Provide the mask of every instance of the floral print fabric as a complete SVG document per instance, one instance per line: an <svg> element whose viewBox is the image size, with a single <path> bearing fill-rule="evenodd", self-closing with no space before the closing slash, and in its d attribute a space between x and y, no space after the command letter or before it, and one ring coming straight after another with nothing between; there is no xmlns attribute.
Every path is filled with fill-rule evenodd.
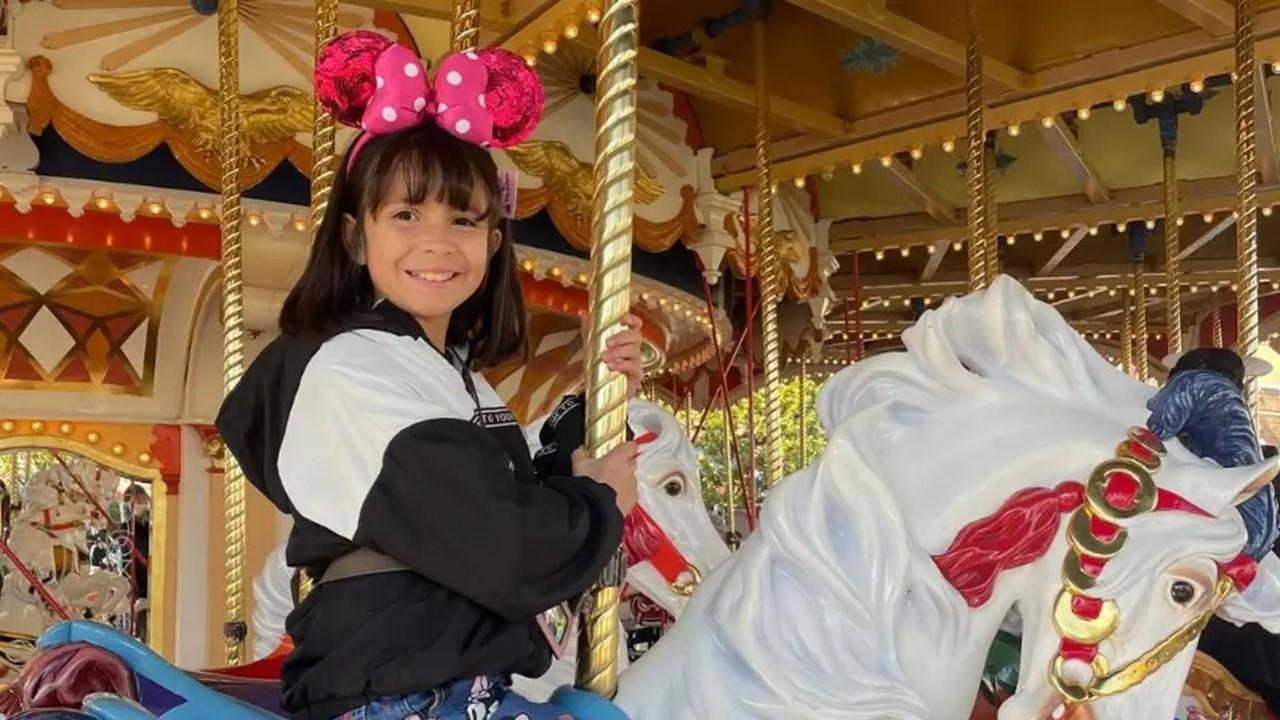
<svg viewBox="0 0 1280 720"><path fill-rule="evenodd" d="M381 699L346 713L336 720L575 720L554 705L532 702L515 693L501 679L490 677L477 677L425 692L411 695Z"/></svg>

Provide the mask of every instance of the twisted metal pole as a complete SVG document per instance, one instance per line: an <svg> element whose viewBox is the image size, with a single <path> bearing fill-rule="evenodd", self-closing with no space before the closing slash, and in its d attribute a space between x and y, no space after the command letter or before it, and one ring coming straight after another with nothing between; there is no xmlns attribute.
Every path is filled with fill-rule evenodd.
<svg viewBox="0 0 1280 720"><path fill-rule="evenodd" d="M312 242L326 211L333 186L336 160L336 149L335 120L317 99L313 108L313 161L311 177L310 228ZM324 48L337 35L338 0L316 0L315 59L317 63Z"/></svg>
<svg viewBox="0 0 1280 720"><path fill-rule="evenodd" d="M984 216L985 224L983 253L985 260L985 282L989 285L1000 273L1000 259L997 222L998 210L994 189L995 146L994 140L984 150L984 163L982 167L984 202Z"/></svg>
<svg viewBox="0 0 1280 720"><path fill-rule="evenodd" d="M1135 258L1133 272L1134 311L1133 316L1133 356L1135 376L1139 381L1146 382L1149 377L1147 330L1148 322L1146 302L1146 288L1143 264L1141 259Z"/></svg>
<svg viewBox="0 0 1280 720"><path fill-rule="evenodd" d="M637 100L638 9L636 0L607 0L600 25L600 44L597 55L598 80L595 107L595 153L590 287L591 329L587 342L587 451L597 459L624 442L627 410L626 380L600 361L608 338L622 329L621 321L630 308L630 295ZM579 633L576 686L606 698L616 695L618 672L618 608L626 561L620 548L591 592L591 601Z"/></svg>
<svg viewBox="0 0 1280 720"><path fill-rule="evenodd" d="M780 399L780 345L777 306L782 299L783 289L782 271L774 229L773 214L774 191L771 171L769 117L769 98L767 84L767 65L764 52L766 35L764 20L753 22L756 102L756 144L758 199L758 235L760 239L761 317L764 363L765 445L765 478L768 487L773 487L783 479L783 460L781 450L782 431Z"/></svg>
<svg viewBox="0 0 1280 720"><path fill-rule="evenodd" d="M1133 323L1132 300L1126 295L1123 302L1123 317L1122 322L1121 353L1122 367L1125 372L1132 376L1134 371L1133 354Z"/></svg>
<svg viewBox="0 0 1280 720"><path fill-rule="evenodd" d="M231 393L244 370L243 342L244 324L240 188L240 170L242 149L239 83L238 0L220 0L218 9L221 193L221 245L223 344L223 394ZM234 456L227 453L224 477L225 578L225 661L228 666L242 662L246 633L244 619L245 481L243 473Z"/></svg>
<svg viewBox="0 0 1280 720"><path fill-rule="evenodd" d="M1219 348L1224 347L1224 340L1221 305L1217 304L1213 309L1211 313L1211 330L1213 346ZM1216 303L1221 301L1215 299Z"/></svg>
<svg viewBox="0 0 1280 720"><path fill-rule="evenodd" d="M1259 312L1257 206L1256 188L1258 180L1256 157L1255 111L1255 82L1258 69L1255 59L1255 0L1235 0L1235 13L1236 172L1237 180L1236 214L1237 294L1237 352L1246 359L1257 354L1259 345ZM1259 391L1257 377L1245 377L1245 395L1255 419L1259 408Z"/></svg>
<svg viewBox="0 0 1280 720"><path fill-rule="evenodd" d="M452 52L459 53L476 50L479 45L480 5L479 0L453 0L451 20Z"/></svg>
<svg viewBox="0 0 1280 720"><path fill-rule="evenodd" d="M1177 221L1179 215L1176 173L1176 143L1170 142L1163 146L1163 181L1165 213L1164 228L1167 295L1167 322L1168 348L1170 353L1177 353L1183 350L1182 335L1181 288L1182 278L1179 231Z"/></svg>
<svg viewBox="0 0 1280 720"><path fill-rule="evenodd" d="M982 47L979 23L979 0L967 0L967 18L968 40L966 62L967 143L966 186L968 204L967 221L968 263L969 291L981 290L986 284L986 222L987 202L984 176L985 154L985 132Z"/></svg>

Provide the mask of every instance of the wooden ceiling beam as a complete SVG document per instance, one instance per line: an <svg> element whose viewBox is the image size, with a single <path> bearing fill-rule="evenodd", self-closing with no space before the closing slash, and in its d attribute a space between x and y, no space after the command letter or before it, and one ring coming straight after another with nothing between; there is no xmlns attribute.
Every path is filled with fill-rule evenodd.
<svg viewBox="0 0 1280 720"><path fill-rule="evenodd" d="M1215 37L1227 36L1234 32L1234 9L1231 3L1226 0L1157 0L1165 7L1189 20Z"/></svg>
<svg viewBox="0 0 1280 720"><path fill-rule="evenodd" d="M1127 291L1133 283L1132 265L1128 263L1092 264L1070 268L1070 273L1049 277L1018 277L1018 271L1011 268L1006 271L1029 289L1035 291L1085 292L1103 290ZM921 282L900 276L879 277L872 275L864 275L862 289L864 299L950 296L965 294L969 291L964 271L949 271L928 282ZM1188 260L1185 264L1184 285L1195 285L1202 288L1231 283L1237 279L1234 259L1216 260ZM1265 282L1280 282L1280 260L1275 257L1260 258L1260 264L1266 268L1260 271L1260 281ZM852 292L852 279L836 276L829 281L833 291L841 296ZM1164 271L1144 271L1144 280L1149 287L1163 288L1165 281Z"/></svg>
<svg viewBox="0 0 1280 720"><path fill-rule="evenodd" d="M753 86L710 71L705 67L693 64L648 48L640 48L638 52L639 71L641 75L686 93L749 113L755 112L755 91ZM771 115L775 122L799 131L834 137L846 133L846 121L840 117L773 94L770 100ZM755 181L750 178L746 184Z"/></svg>
<svg viewBox="0 0 1280 720"><path fill-rule="evenodd" d="M924 268L921 273L920 278L922 282L932 280L943 261L950 247L950 243L946 241L940 241L934 245L934 251L929 257Z"/></svg>
<svg viewBox="0 0 1280 720"><path fill-rule="evenodd" d="M544 0L540 6L522 17L498 37L493 44L518 53L532 47L536 53L542 47L544 36L549 36L560 42L569 42L561 38L559 23L566 18L580 17L581 0Z"/></svg>
<svg viewBox="0 0 1280 720"><path fill-rule="evenodd" d="M1268 89L1266 82L1266 71L1264 65L1255 69L1255 117L1256 163L1260 181L1269 184L1277 181L1277 149Z"/></svg>
<svg viewBox="0 0 1280 720"><path fill-rule="evenodd" d="M1234 225L1235 220L1233 215L1227 215L1203 233L1195 240L1180 251L1178 256L1180 260L1184 260L1210 242L1227 229Z"/></svg>
<svg viewBox="0 0 1280 720"><path fill-rule="evenodd" d="M845 27L888 44L906 54L917 58L962 78L966 75L966 45L886 9L884 3L873 0L786 0L791 4L828 21ZM1004 89L1022 89L1028 85L1028 75L1014 67L987 56L983 61L983 69L987 79Z"/></svg>
<svg viewBox="0 0 1280 720"><path fill-rule="evenodd" d="M1101 203L1110 201L1110 192L1108 186L1085 156L1080 146L1076 132L1063 116L1058 116L1047 127L1043 122L1038 124L1043 138L1067 168L1078 180L1086 196L1094 203Z"/></svg>
<svg viewBox="0 0 1280 720"><path fill-rule="evenodd" d="M923 182L913 169L897 157L893 157L886 168L897 180L914 193L923 201L926 213L939 222L950 224L957 221L957 209L949 204Z"/></svg>
<svg viewBox="0 0 1280 720"><path fill-rule="evenodd" d="M1210 37L1198 30L1128 47L1109 50L1033 74L1027 90L994 97L986 113L986 126L992 129L1102 103L1189 78L1199 78L1229 73L1235 60L1229 39ZM822 135L796 138L774 144L775 176L780 182L819 172L824 168L847 168L850 164L902 152L916 145L932 146L946 138L961 138L965 133L963 88L954 92L848 121L848 131L836 141ZM713 159L713 173L722 192L738 187L753 173L754 156L749 148L735 148ZM1280 56L1280 7L1260 12L1256 22L1257 52L1260 57Z"/></svg>
<svg viewBox="0 0 1280 720"><path fill-rule="evenodd" d="M1090 229L1086 227L1079 227L1072 232L1061 244L1051 257L1035 273L1037 277L1049 276L1067 257L1083 239Z"/></svg>
<svg viewBox="0 0 1280 720"><path fill-rule="evenodd" d="M1157 220L1163 216L1162 188L1158 185L1114 191L1112 203L1092 205L1083 198L1053 198L1005 204L999 207L998 233L1006 237L1037 232L1066 231L1110 224ZM909 225L900 231L893 231L894 221L857 221L837 223L831 229L830 250L836 254L929 245L945 240L964 240L968 228L961 224L920 228L915 219L908 219ZM1213 214L1232 211L1235 199L1234 178L1225 177L1180 182L1180 210L1184 215ZM1264 207L1280 204L1280 187L1272 185L1259 187L1259 205Z"/></svg>

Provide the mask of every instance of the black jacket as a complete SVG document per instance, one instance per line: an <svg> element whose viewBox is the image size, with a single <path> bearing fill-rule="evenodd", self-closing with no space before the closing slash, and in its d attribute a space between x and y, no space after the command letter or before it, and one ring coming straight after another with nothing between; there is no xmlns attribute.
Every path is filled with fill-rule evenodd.
<svg viewBox="0 0 1280 720"><path fill-rule="evenodd" d="M612 490L589 479L570 477L554 451L539 462L564 473L537 475L524 434L505 405L480 375L459 369L461 361L432 347L413 318L387 302L355 317L328 337L280 337L263 350L222 406L216 425L249 481L296 521L287 548L288 563L319 576L331 561L362 545L405 563L413 570L361 577L319 585L288 618L287 630L297 645L283 669L283 704L297 718L330 719L376 698L425 691L447 682L481 674L541 675L550 663L550 651L536 622L537 614L584 591L596 578L621 540L622 522Z"/></svg>

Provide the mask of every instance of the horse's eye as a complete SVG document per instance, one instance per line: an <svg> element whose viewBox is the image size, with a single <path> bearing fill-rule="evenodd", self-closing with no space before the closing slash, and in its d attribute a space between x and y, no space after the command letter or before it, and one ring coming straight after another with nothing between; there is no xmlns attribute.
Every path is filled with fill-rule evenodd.
<svg viewBox="0 0 1280 720"><path fill-rule="evenodd" d="M1174 602L1183 606L1187 605L1195 599L1195 588L1190 582L1179 580L1171 584L1170 595Z"/></svg>
<svg viewBox="0 0 1280 720"><path fill-rule="evenodd" d="M671 497L677 497L684 493L685 486L683 478L677 475L674 475L667 478L663 483L663 489L666 494Z"/></svg>

